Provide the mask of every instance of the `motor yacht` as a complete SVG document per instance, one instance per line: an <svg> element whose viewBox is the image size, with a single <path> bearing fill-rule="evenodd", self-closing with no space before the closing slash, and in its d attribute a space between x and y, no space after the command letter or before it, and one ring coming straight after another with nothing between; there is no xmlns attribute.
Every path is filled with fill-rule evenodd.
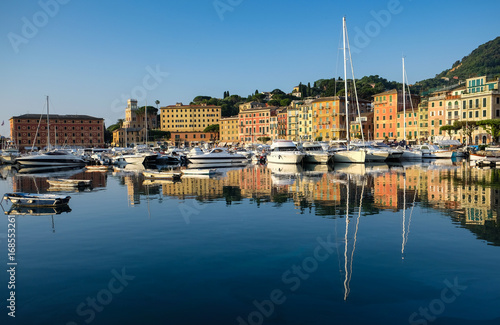
<svg viewBox="0 0 500 325"><path fill-rule="evenodd" d="M81 158L63 150L53 150L48 152L39 154L34 154L18 157L15 161L22 167L58 167L79 166L83 166L87 163Z"/></svg>
<svg viewBox="0 0 500 325"><path fill-rule="evenodd" d="M323 149L325 148L319 143L317 142L306 142L302 144L302 148L306 154L304 158L304 163L313 163L326 164L330 162L333 158L333 154Z"/></svg>
<svg viewBox="0 0 500 325"><path fill-rule="evenodd" d="M205 164L215 166L220 164L226 166L235 166L244 164L247 162L247 158L243 155L234 153L230 153L226 148L218 147L212 149L206 153L202 151L199 147L195 147L188 153L187 158L190 163L197 164Z"/></svg>
<svg viewBox="0 0 500 325"><path fill-rule="evenodd" d="M266 160L270 163L275 163L296 164L301 163L305 156L305 153L299 150L293 142L294 141L281 139L280 140L276 140L272 143L271 147L271 151Z"/></svg>

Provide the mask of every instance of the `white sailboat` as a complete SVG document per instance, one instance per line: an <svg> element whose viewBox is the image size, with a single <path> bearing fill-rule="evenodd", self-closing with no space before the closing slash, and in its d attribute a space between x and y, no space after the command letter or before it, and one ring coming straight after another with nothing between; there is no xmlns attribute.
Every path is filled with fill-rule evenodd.
<svg viewBox="0 0 500 325"><path fill-rule="evenodd" d="M403 124L403 137L405 145L407 140L406 127L406 97L405 90L406 92L405 85L406 76L405 65L405 60L403 56L402 60L403 82ZM423 155L422 151L416 148L412 148L406 147L408 148L402 148L403 153L400 158L402 160L422 160ZM411 103L411 92L410 95L409 93Z"/></svg>
<svg viewBox="0 0 500 325"><path fill-rule="evenodd" d="M345 17L343 17L343 45L344 67L344 79L345 97L346 125L346 139L349 144L349 105L347 83L347 68L346 64L347 59L346 50L346 40L348 45L348 39L346 23ZM343 151L339 151L335 152L334 158L334 162L339 163L365 163L366 157L366 150L350 150L348 145L347 150ZM350 46L349 48L349 58L350 56ZM352 58L351 60L351 70L352 68ZM354 75L353 80L354 82Z"/></svg>

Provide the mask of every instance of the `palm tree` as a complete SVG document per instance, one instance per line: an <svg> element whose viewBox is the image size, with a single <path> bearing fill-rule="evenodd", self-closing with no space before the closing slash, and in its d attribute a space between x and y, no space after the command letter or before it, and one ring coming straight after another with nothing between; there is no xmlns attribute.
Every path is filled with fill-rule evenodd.
<svg viewBox="0 0 500 325"><path fill-rule="evenodd" d="M158 108L158 104L159 106L160 102L159 100L156 100L155 103L157 106L157 110Z"/></svg>

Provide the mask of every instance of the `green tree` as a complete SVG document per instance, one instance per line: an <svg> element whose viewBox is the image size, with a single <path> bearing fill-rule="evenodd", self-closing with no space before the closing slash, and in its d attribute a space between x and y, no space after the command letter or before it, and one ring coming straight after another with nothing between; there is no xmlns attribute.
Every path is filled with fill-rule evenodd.
<svg viewBox="0 0 500 325"><path fill-rule="evenodd" d="M213 124L208 126L202 131L205 132L217 132L218 134L219 130L219 124Z"/></svg>
<svg viewBox="0 0 500 325"><path fill-rule="evenodd" d="M456 128L458 127L454 125L443 125L445 126L441 126L440 129L442 131L444 131L448 133L448 135L450 138L451 140L452 132L452 131L456 131L460 128Z"/></svg>
<svg viewBox="0 0 500 325"><path fill-rule="evenodd" d="M285 99L280 100L280 102L279 106L281 106L285 107L291 104L292 100L293 99L287 98L283 98Z"/></svg>
<svg viewBox="0 0 500 325"><path fill-rule="evenodd" d="M169 140L171 136L171 133L168 131L154 130L150 130L148 136L149 140L157 141L158 140L162 139Z"/></svg>
<svg viewBox="0 0 500 325"><path fill-rule="evenodd" d="M457 130L462 130L463 133L468 139L469 144L473 143L472 142L472 135L473 131L477 128L476 123L476 121L455 121L454 126L455 126Z"/></svg>
<svg viewBox="0 0 500 325"><path fill-rule="evenodd" d="M476 123L477 126L481 126L487 133L491 135L493 144L497 144L496 143L500 134L500 119L490 119L486 120L478 121Z"/></svg>
<svg viewBox="0 0 500 325"><path fill-rule="evenodd" d="M272 99L267 103L271 106L280 106L280 101L279 101L275 99Z"/></svg>
<svg viewBox="0 0 500 325"><path fill-rule="evenodd" d="M258 137L257 140L260 141L264 143L271 140L271 138L269 137Z"/></svg>

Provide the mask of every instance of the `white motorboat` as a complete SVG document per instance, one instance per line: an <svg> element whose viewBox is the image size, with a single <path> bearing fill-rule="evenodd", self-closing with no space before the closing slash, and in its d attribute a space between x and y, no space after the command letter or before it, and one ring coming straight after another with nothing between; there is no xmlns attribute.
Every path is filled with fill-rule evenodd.
<svg viewBox="0 0 500 325"><path fill-rule="evenodd" d="M187 156L188 162L199 165L203 165L206 164L212 166L218 166L219 164L225 166L236 166L245 164L247 162L247 158L242 155L234 153L230 153L226 148L218 147L212 149L206 153L202 151L199 147L196 147L191 150Z"/></svg>
<svg viewBox="0 0 500 325"><path fill-rule="evenodd" d="M334 157L335 164L336 163L365 163L366 159L366 150L346 150L342 151L336 151Z"/></svg>
<svg viewBox="0 0 500 325"><path fill-rule="evenodd" d="M436 145L426 144L422 144L424 145L420 145L414 146L414 148L420 150L422 153L422 158L427 159L451 159L453 155L453 151L451 150L441 149Z"/></svg>
<svg viewBox="0 0 500 325"><path fill-rule="evenodd" d="M374 148L387 151L389 152L389 157L388 155L387 160L398 160L402 157L404 153L403 149L399 148L392 148L386 144L382 142L376 142L371 144Z"/></svg>
<svg viewBox="0 0 500 325"><path fill-rule="evenodd" d="M293 142L294 141L281 139L273 142L271 146L271 151L266 160L270 163L276 163L283 164L281 163L290 164L296 164L301 163L305 156L305 153L299 150Z"/></svg>
<svg viewBox="0 0 500 325"><path fill-rule="evenodd" d="M301 146L306 154L304 158L304 162L309 163L313 163L326 164L330 162L333 158L333 154L325 150L321 143L317 142L306 142Z"/></svg>
<svg viewBox="0 0 500 325"><path fill-rule="evenodd" d="M84 166L86 163L82 158L62 150L53 150L48 152L40 154L35 154L24 156L18 157L15 161L22 167L59 167L80 166Z"/></svg>
<svg viewBox="0 0 500 325"><path fill-rule="evenodd" d="M389 151L377 148L372 146L367 143L363 143L362 142L358 143L351 143L350 146L351 149L354 149L354 151L362 151L362 150L366 151L365 161L368 162L384 162L389 156Z"/></svg>
<svg viewBox="0 0 500 325"><path fill-rule="evenodd" d="M237 148L235 152L238 154L245 156L247 159L251 159L253 155L253 152L244 148Z"/></svg>
<svg viewBox="0 0 500 325"><path fill-rule="evenodd" d="M401 149L403 152L402 157L401 155L400 160L406 160L404 161L413 160L419 160L421 161L423 157L423 154L421 150L415 148L411 148L411 147L407 149Z"/></svg>
<svg viewBox="0 0 500 325"><path fill-rule="evenodd" d="M9 148L2 150L0 156L0 163L7 164L14 164L16 159L20 156L18 149L14 148Z"/></svg>
<svg viewBox="0 0 500 325"><path fill-rule="evenodd" d="M143 164L151 162L155 162L158 156L158 155L154 153L144 152L138 152L140 153L131 154L127 154L120 156L121 159L122 157L124 161L129 164Z"/></svg>

